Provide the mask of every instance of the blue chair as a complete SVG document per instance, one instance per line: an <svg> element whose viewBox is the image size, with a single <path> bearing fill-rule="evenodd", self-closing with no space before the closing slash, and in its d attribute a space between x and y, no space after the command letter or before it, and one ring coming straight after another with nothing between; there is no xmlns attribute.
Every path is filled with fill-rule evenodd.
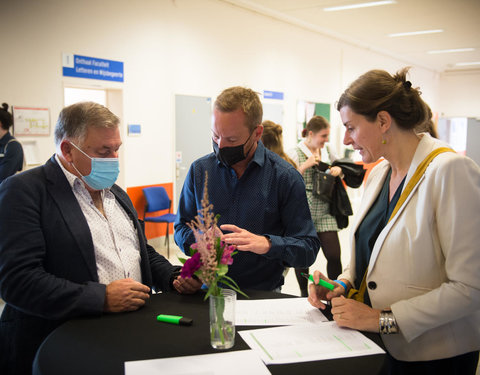
<svg viewBox="0 0 480 375"><path fill-rule="evenodd" d="M167 255L169 258L169 229L170 223L174 222L176 218L175 214L171 213L171 200L168 195L164 187L148 187L142 189L146 200L146 204L144 212L143 220L146 222L162 223L166 223L167 225L166 235L165 242L167 246ZM146 213L150 213L159 211L168 209L168 213L160 215L154 216L145 216Z"/></svg>

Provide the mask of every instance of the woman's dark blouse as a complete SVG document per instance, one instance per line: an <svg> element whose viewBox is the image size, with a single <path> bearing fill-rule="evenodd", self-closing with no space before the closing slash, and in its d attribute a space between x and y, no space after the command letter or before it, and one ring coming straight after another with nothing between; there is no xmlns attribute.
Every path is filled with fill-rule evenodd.
<svg viewBox="0 0 480 375"><path fill-rule="evenodd" d="M391 201L389 203L389 186L391 175L391 168L385 180L381 191L365 217L355 233L355 256L356 262L355 264L356 278L354 282L355 288L359 288L368 266L375 243L379 235L386 225L398 201L402 191L405 180L404 178L397 189ZM367 288L365 292L364 301L366 304L371 305Z"/></svg>

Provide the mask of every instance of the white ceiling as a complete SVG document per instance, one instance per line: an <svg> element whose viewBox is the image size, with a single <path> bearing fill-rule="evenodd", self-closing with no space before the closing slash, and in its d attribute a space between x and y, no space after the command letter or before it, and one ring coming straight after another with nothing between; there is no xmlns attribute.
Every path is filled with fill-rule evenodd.
<svg viewBox="0 0 480 375"><path fill-rule="evenodd" d="M362 46L401 60L409 64L414 64L438 72L480 69L480 65L466 66L455 66L456 63L480 61L480 0L396 0L396 4L331 12L325 12L323 8L333 6L367 2L372 0L223 0L225 1L292 24L335 37L353 44ZM432 29L444 29L441 33L391 38L387 34L414 31L429 30ZM475 51L437 54L430 54L426 51L452 49L473 47Z"/></svg>

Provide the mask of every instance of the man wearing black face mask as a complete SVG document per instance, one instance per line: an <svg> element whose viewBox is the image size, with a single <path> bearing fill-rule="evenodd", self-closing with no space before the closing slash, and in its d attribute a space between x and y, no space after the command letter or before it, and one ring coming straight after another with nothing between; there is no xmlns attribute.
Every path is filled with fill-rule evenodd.
<svg viewBox="0 0 480 375"><path fill-rule="evenodd" d="M284 281L282 274L285 267L304 267L313 264L320 246L311 218L302 177L293 167L274 153L266 149L260 141L262 133L262 106L257 94L248 88L233 87L222 91L215 103L212 136L214 152L199 159L193 163L186 178L180 199L175 229L175 242L187 254L195 239L191 230L187 225L196 215L201 205L205 175L208 171L208 194L215 213L220 215L219 223L223 241L237 246L237 253L228 273L243 289L279 290Z"/></svg>

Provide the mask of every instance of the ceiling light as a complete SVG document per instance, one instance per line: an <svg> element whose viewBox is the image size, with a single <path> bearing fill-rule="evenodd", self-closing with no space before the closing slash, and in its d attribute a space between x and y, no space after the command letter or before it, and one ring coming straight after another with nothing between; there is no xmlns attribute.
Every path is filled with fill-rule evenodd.
<svg viewBox="0 0 480 375"><path fill-rule="evenodd" d="M389 37L398 37L405 36L420 35L424 34L439 33L444 31L441 29L436 29L434 30L426 30L420 31L408 32L398 33L388 34Z"/></svg>
<svg viewBox="0 0 480 375"><path fill-rule="evenodd" d="M459 49L454 49L436 50L432 50L427 52L427 53L432 54L451 53L464 52L468 52L475 51L475 49L473 48L457 48Z"/></svg>
<svg viewBox="0 0 480 375"><path fill-rule="evenodd" d="M340 6L329 7L322 9L325 11L333 11L346 10L360 8L378 6L392 4L396 3L396 1L394 0L386 0L382 1L377 1L362 3L348 5Z"/></svg>
<svg viewBox="0 0 480 375"><path fill-rule="evenodd" d="M467 62L457 63L454 65L459 66L465 66L480 65L480 61L476 61L478 62Z"/></svg>

